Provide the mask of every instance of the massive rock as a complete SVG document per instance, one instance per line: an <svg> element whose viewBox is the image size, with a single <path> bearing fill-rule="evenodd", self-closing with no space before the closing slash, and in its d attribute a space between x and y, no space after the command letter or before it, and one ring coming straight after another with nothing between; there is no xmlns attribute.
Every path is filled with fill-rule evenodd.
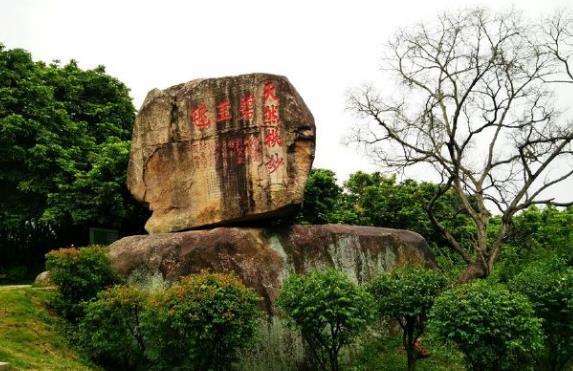
<svg viewBox="0 0 573 371"><path fill-rule="evenodd" d="M213 226L257 219L283 216L295 211L302 201L305 184L314 158L315 130L313 117L300 96L285 77L266 74L251 74L232 77L195 80L160 91L156 89L149 92L136 118L133 134L128 173L128 186L135 198L147 204L153 212L145 227L149 233L173 232L204 226Z"/></svg>
<svg viewBox="0 0 573 371"><path fill-rule="evenodd" d="M291 273L303 273L313 270L331 267L344 272L355 281L364 282L379 273L403 265L422 265L434 267L435 261L424 239L418 234L410 231L384 228L341 225L296 225L288 227L266 228L250 228L222 227L204 230L126 237L110 245L110 257L115 271L120 275L126 277L132 274L153 275L159 273L168 280L174 281L186 275L203 271L216 272L233 272L247 285L253 288L263 297L266 310L272 313L273 303L279 293L282 280Z"/></svg>

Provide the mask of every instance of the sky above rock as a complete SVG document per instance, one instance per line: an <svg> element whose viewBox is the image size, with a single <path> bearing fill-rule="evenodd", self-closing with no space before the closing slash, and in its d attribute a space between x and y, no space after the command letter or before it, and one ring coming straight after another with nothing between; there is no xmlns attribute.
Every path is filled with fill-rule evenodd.
<svg viewBox="0 0 573 371"><path fill-rule="evenodd" d="M334 170L341 181L357 170L382 170L358 149L344 143L356 119L345 109L348 90L370 82L381 88L393 85L379 72L386 42L399 27L432 20L441 12L481 6L497 10L506 10L513 7L533 19L570 5L570 0L525 0L512 2L503 0L469 1L452 0L384 1L280 1L112 1L0 0L0 41L8 48L24 48L32 53L35 60L66 62L73 58L85 69L104 64L108 73L120 79L130 88L135 106L139 108L148 91L154 88L163 88L197 78L215 77L254 72L265 72L286 75L297 89L314 115L317 128L317 142L315 166ZM561 201L573 200L573 179L554 188L552 193ZM421 180L431 180L426 174L413 172L405 175Z"/></svg>

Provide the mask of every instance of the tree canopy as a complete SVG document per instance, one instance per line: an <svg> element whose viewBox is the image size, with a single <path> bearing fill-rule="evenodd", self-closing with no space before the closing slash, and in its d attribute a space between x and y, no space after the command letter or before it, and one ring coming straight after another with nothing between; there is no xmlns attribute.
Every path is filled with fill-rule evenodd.
<svg viewBox="0 0 573 371"><path fill-rule="evenodd" d="M31 258L27 252L36 251L32 255L36 258L51 247L68 244L83 244L87 242L87 227L102 226L132 231L145 213L131 198L125 186L125 179L131 131L135 111L127 87L116 79L106 74L103 66L83 71L73 59L67 64L35 62L27 51L20 49L7 50L0 44L0 172L0 190L4 196L0 200L0 254L3 264Z"/></svg>

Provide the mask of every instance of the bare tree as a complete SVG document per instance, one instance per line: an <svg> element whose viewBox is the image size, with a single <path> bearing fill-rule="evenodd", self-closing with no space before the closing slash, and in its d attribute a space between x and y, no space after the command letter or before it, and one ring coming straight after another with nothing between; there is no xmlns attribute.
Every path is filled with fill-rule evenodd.
<svg viewBox="0 0 573 371"><path fill-rule="evenodd" d="M564 120L553 104L555 82L571 81L570 56L564 49L566 39L571 41L571 21L565 18L555 18L542 30L524 22L516 11L500 14L492 14L482 8L459 13L441 15L435 24L421 24L409 29L401 30L389 44L390 53L384 60L384 68L399 79L404 93L401 99L385 98L372 87L365 87L352 93L349 98L349 108L362 118L353 138L356 142L364 144L382 165L394 170L402 170L424 164L440 176L439 189L425 207L434 227L467 263L467 268L459 279L465 281L486 276L490 273L511 230L512 218L517 212L534 204L572 205L545 198L546 190L573 175L573 166L554 166L572 159L573 124ZM436 203L449 189L456 193L476 228L474 241L471 246L462 245L433 214ZM501 225L492 238L491 215L489 208L496 208L501 217Z"/></svg>

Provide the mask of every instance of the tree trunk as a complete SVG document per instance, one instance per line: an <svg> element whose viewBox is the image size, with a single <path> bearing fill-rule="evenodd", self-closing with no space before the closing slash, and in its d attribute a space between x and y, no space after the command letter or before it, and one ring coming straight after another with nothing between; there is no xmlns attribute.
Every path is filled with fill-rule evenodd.
<svg viewBox="0 0 573 371"><path fill-rule="evenodd" d="M458 279L458 283L467 283L480 278L484 278L488 276L488 270L483 263L478 261L468 264L465 270L463 271Z"/></svg>
<svg viewBox="0 0 573 371"><path fill-rule="evenodd" d="M411 319L406 319L406 326L404 330L403 340L403 344L406 351L407 357L407 367L408 371L414 371L416 368L416 354L414 332L414 321Z"/></svg>

